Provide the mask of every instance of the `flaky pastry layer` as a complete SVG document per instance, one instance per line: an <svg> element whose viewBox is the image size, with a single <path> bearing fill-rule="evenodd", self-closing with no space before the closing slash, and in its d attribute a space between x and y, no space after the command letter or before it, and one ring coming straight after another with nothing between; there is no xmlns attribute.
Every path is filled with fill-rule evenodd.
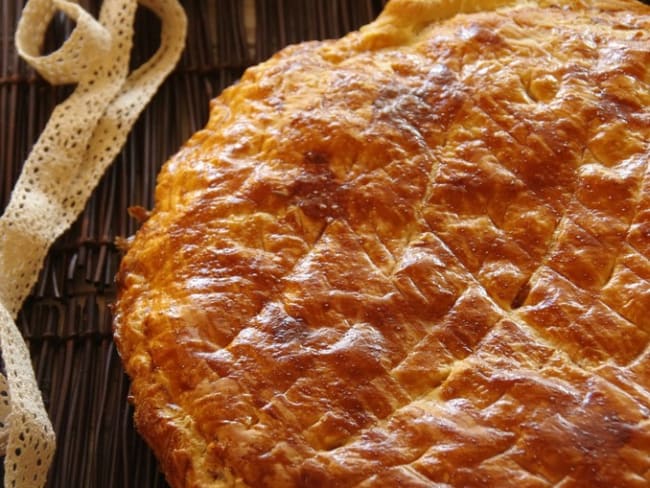
<svg viewBox="0 0 650 488"><path fill-rule="evenodd" d="M340 40L293 45L254 69L212 102L210 120L165 166L159 178L154 211L135 238L120 268L115 337L132 385L138 429L152 446L170 483L176 487L222 486L391 487L646 487L650 482L650 8L634 1L536 2L393 0L376 22Z"/></svg>

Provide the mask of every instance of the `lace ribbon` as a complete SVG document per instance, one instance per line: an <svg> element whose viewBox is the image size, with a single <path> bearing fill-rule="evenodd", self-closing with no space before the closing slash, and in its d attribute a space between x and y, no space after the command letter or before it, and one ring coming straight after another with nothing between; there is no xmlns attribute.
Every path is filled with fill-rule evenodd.
<svg viewBox="0 0 650 488"><path fill-rule="evenodd" d="M55 447L55 436L36 382L28 349L14 321L23 302L37 280L40 269L50 246L76 219L104 171L117 155L137 117L177 62L184 46L187 19L177 0L105 0L97 20L77 4L66 0L28 0L16 31L16 44L19 54L47 80L54 84L76 83L75 91L56 108L25 163L8 205L0 219L0 345L7 378L0 376L0 444L6 449L4 487L44 486ZM134 16L138 3L154 12L161 20L160 48L146 63L131 73L127 72L132 44ZM58 10L74 20L76 25L71 35L57 51L42 57L40 52L48 25Z"/></svg>

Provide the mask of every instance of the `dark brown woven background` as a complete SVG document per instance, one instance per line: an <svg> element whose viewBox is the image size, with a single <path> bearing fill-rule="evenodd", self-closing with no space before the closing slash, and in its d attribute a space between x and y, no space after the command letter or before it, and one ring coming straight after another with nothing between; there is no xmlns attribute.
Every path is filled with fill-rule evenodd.
<svg viewBox="0 0 650 488"><path fill-rule="evenodd" d="M18 324L29 344L37 377L58 438L56 455L48 487L162 487L166 485L148 448L133 429L131 406L127 403L128 385L112 340L109 304L115 295L114 277L121 257L113 242L115 237L133 235L138 224L127 215L127 207L137 205L151 208L156 175L162 163L194 132L206 124L209 99L240 77L245 68L270 56L284 45L309 39L338 37L376 17L385 0L255 0L257 40L252 60L245 47L243 0L185 0L190 29L182 61L138 121L123 150L100 183L78 221L52 248L37 285L19 315ZM0 210L5 207L24 160L45 124L53 107L71 91L69 87L50 87L16 56L13 40L15 27L25 0L0 0ZM136 24L136 41L132 59L137 66L157 48L158 21L147 11L139 11ZM52 51L70 33L71 23L58 16L50 26L46 48ZM81 4L96 15L99 0L81 0Z"/></svg>

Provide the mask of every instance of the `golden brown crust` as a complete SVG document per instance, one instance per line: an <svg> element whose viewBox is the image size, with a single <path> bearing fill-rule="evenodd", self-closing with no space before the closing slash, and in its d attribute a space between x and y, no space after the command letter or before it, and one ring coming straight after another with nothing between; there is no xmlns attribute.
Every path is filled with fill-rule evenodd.
<svg viewBox="0 0 650 488"><path fill-rule="evenodd" d="M210 121L165 166L159 178L154 212L138 233L121 265L115 336L132 384L138 428L154 449L172 486L280 486L645 487L650 483L650 115L650 8L633 1L546 2L453 16L455 12L489 10L510 2L394 0L377 22L341 40L292 46L255 68L213 102Z"/></svg>

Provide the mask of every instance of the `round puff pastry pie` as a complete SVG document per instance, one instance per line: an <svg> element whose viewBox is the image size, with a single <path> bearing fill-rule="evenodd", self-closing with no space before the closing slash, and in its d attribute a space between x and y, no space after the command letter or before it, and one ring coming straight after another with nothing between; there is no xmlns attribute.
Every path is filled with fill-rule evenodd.
<svg viewBox="0 0 650 488"><path fill-rule="evenodd" d="M376 22L339 40L291 46L247 73L213 102L209 122L164 167L158 181L155 209L133 241L121 267L114 333L131 382L137 427L154 450L170 483L176 487L268 486L273 487L648 487L650 474L650 8L633 0L509 2L504 1L392 0Z"/></svg>

